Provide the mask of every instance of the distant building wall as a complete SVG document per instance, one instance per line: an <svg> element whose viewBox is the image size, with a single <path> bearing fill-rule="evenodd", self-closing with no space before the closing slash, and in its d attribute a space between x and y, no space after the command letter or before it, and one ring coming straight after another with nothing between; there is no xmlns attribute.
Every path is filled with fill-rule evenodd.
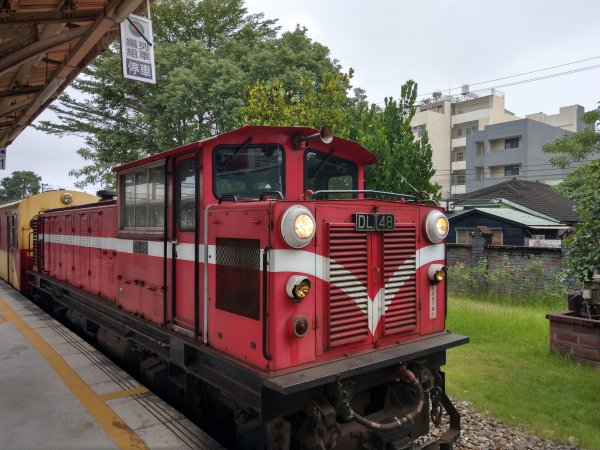
<svg viewBox="0 0 600 450"><path fill-rule="evenodd" d="M412 119L411 124L414 133L417 138L421 137L423 131L427 131L429 140L432 147L432 165L436 172L431 181L441 185L442 196L445 198L449 197L450 187L450 177L449 173L450 161L450 132L451 126L450 101L446 100L439 100L441 101L424 103Z"/></svg>
<svg viewBox="0 0 600 450"><path fill-rule="evenodd" d="M573 132L578 132L583 130L584 126L582 119L584 112L583 106L579 105L570 105L572 106L561 107L558 114L553 115L549 115L542 112L526 115L525 118L530 119L567 130Z"/></svg>

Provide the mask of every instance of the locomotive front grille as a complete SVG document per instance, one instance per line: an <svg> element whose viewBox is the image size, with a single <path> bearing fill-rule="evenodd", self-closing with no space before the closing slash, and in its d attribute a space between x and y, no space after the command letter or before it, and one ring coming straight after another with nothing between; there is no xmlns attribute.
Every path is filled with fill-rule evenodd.
<svg viewBox="0 0 600 450"><path fill-rule="evenodd" d="M416 230L414 226L403 226L391 231L383 233L383 238L385 253L384 259L385 287L385 300L386 308L384 333L387 335L405 332L416 328L417 313L416 272Z"/></svg>
<svg viewBox="0 0 600 450"><path fill-rule="evenodd" d="M329 345L333 347L359 341L365 341L368 337L368 304L369 300L367 288L368 284L368 234L354 231L354 224L329 224L329 328Z"/></svg>
<svg viewBox="0 0 600 450"><path fill-rule="evenodd" d="M373 252L372 246L379 246L381 251L374 254L383 254L383 275L385 303L385 313L380 320L383 336L409 332L416 329L417 323L416 262L415 256L416 246L416 228L412 225L397 225L394 230L382 232L370 232L356 231L353 223L329 224L329 283L328 346L333 347L353 343L367 342L370 334L369 327L369 305L373 311L378 311L379 305L370 305L369 302L377 302L378 298L369 299L368 285L375 281L369 277L369 269L380 263L370 259Z"/></svg>

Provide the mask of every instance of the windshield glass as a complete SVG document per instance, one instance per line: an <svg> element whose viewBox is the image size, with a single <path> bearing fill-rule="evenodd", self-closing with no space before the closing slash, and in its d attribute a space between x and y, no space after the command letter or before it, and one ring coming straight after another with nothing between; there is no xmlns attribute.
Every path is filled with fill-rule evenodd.
<svg viewBox="0 0 600 450"><path fill-rule="evenodd" d="M358 185L358 172L356 164L348 160L335 156L335 150L325 153L310 149L305 154L304 180L305 190L309 189L314 191L323 190L356 190ZM355 198L356 194L329 194L326 198L333 199Z"/></svg>
<svg viewBox="0 0 600 450"><path fill-rule="evenodd" d="M247 198L258 199L263 193L277 191L284 195L284 176L283 153L277 144L255 145L248 145L244 144L236 146L221 146L216 148L213 155L213 188L216 198L225 195L235 195L240 198Z"/></svg>

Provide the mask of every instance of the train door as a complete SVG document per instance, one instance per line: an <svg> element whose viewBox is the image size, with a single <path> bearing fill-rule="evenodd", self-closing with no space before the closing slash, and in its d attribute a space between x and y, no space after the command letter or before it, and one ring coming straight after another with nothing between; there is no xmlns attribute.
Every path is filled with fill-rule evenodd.
<svg viewBox="0 0 600 450"><path fill-rule="evenodd" d="M17 218L17 214L12 214L7 217L7 239L8 237L7 246L7 282L14 285L16 281L15 276L16 271L15 262L17 261L18 253Z"/></svg>
<svg viewBox="0 0 600 450"><path fill-rule="evenodd" d="M65 221L65 228L64 235L66 236L65 249L65 278L68 283L77 285L78 281L75 275L75 259L74 261L75 253L74 243L75 223L75 217L71 214L67 214Z"/></svg>
<svg viewBox="0 0 600 450"><path fill-rule="evenodd" d="M81 283L83 289L89 291L90 287L90 238L89 213L82 213L80 219L80 237L79 256L79 260Z"/></svg>
<svg viewBox="0 0 600 450"><path fill-rule="evenodd" d="M174 239L172 245L172 275L171 280L173 301L170 313L173 319L173 330L188 334L193 333L196 310L199 306L196 296L200 290L199 286L195 286L197 275L202 276L202 270L195 266L196 256L202 257L203 251L199 248L197 254L195 246L196 235L197 219L198 198L197 197L200 175L198 171L194 154L179 158L174 161L174 214L173 221Z"/></svg>
<svg viewBox="0 0 600 450"><path fill-rule="evenodd" d="M101 240L101 215L97 212L91 212L89 218L89 228L90 232L89 241L89 291L100 296L101 290L101 259L102 255Z"/></svg>
<svg viewBox="0 0 600 450"><path fill-rule="evenodd" d="M0 247L1 253L4 263L0 264L0 278L5 281L8 281L8 253L9 249L8 228L8 218L4 217L0 222Z"/></svg>

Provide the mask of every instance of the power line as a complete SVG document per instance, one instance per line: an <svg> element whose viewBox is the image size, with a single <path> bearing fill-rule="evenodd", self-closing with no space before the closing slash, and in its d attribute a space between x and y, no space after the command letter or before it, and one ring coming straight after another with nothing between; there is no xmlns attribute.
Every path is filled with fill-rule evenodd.
<svg viewBox="0 0 600 450"><path fill-rule="evenodd" d="M563 67L600 58L600 56L596 56L580 60L539 69L508 76L498 78L490 80L474 83L469 83L469 86L475 86L516 77L544 71L556 68ZM422 97L427 97L433 95L436 91L426 94L421 94ZM462 89L462 85L458 87L450 88L449 91L460 89ZM495 87L500 87L499 85Z"/></svg>
<svg viewBox="0 0 600 450"><path fill-rule="evenodd" d="M493 88L500 88L512 86L552 78L566 75L579 72L600 68L600 64L576 69L568 71L542 76L529 79L516 81L514 82L496 86L493 86ZM490 88L484 88L469 92L481 92L486 91Z"/></svg>

